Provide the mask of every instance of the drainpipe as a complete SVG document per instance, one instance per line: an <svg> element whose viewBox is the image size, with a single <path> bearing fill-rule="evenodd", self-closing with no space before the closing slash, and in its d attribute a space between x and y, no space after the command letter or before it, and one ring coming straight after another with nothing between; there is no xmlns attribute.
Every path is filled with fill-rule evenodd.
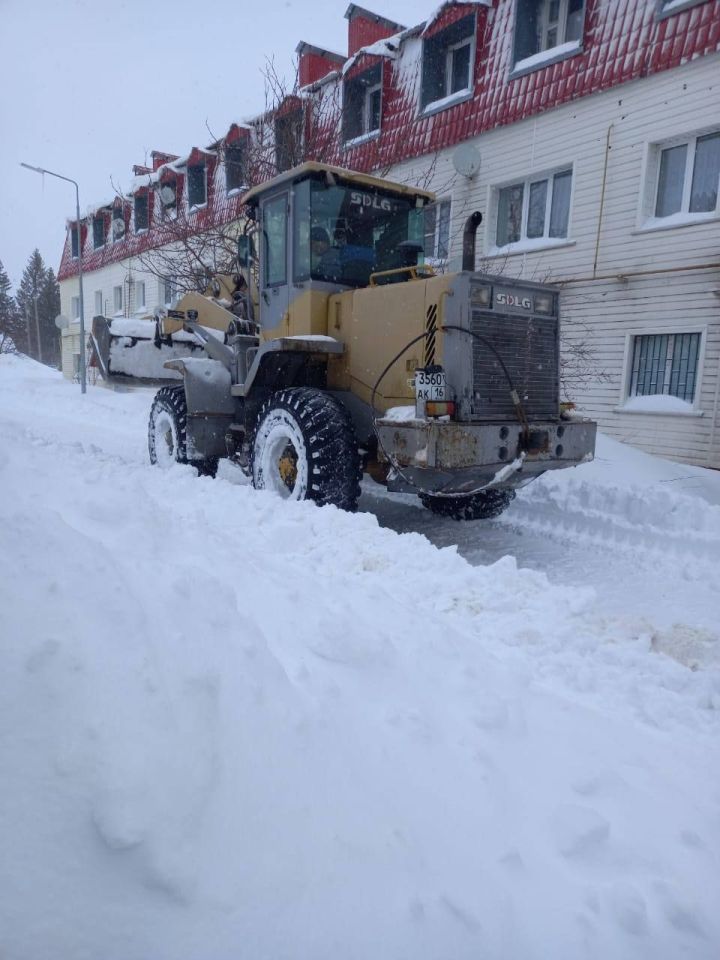
<svg viewBox="0 0 720 960"><path fill-rule="evenodd" d="M612 131L615 124L610 124L607 131L603 173L597 230L593 270L593 278L596 277L599 254L600 239L603 216L609 157L611 130Z"/></svg>

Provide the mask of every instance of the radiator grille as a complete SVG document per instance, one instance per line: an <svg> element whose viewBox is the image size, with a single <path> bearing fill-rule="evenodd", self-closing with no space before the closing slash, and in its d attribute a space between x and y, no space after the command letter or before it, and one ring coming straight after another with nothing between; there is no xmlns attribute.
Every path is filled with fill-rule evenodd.
<svg viewBox="0 0 720 960"><path fill-rule="evenodd" d="M523 403L527 418L532 419L558 416L559 365L556 317L525 316L472 311L471 330L487 339L502 357ZM473 389L472 414L476 416L514 416L515 412L509 393L508 382L497 359L481 341L472 337L473 365Z"/></svg>

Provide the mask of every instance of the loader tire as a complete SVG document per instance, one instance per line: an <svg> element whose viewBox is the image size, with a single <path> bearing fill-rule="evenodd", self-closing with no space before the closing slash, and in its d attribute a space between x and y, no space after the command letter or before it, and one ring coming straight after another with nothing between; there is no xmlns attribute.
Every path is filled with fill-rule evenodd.
<svg viewBox="0 0 720 960"><path fill-rule="evenodd" d="M260 410L251 442L250 469L253 486L257 489L269 489L288 500L310 500L320 505L331 504L348 511L355 511L360 493L359 481L361 474L360 457L352 423L343 405L332 396L319 390L301 387L283 390L272 395Z"/></svg>
<svg viewBox="0 0 720 960"><path fill-rule="evenodd" d="M492 490L484 491L464 497L443 497L428 495L422 495L421 500L424 506L436 514L454 519L458 521L467 520L489 519L499 516L509 505L515 497L515 490Z"/></svg>
<svg viewBox="0 0 720 960"><path fill-rule="evenodd" d="M186 445L187 409L184 386L179 384L161 388L155 396L151 409L148 430L148 445L151 464L167 469L174 463L185 464L189 463L197 469L200 475L214 476L218 466L218 458L209 458L201 460L188 460Z"/></svg>

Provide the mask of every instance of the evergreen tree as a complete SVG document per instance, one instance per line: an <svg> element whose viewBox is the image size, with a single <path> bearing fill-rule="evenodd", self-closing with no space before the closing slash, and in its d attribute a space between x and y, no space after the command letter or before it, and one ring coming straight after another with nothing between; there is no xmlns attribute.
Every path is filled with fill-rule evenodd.
<svg viewBox="0 0 720 960"><path fill-rule="evenodd" d="M59 310L59 288L53 271L46 268L39 250L35 249L31 255L25 268L16 296L17 305L29 332L29 355L49 365L57 366L60 358L60 336L54 322Z"/></svg>
<svg viewBox="0 0 720 960"><path fill-rule="evenodd" d="M16 350L22 350L26 345L25 331L14 299L10 293L10 281L1 261L0 264L0 353L16 352Z"/></svg>

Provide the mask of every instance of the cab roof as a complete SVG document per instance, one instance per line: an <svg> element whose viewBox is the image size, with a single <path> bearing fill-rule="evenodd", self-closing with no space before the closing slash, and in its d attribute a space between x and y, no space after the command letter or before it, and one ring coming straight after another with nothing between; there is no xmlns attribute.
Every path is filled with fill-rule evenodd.
<svg viewBox="0 0 720 960"><path fill-rule="evenodd" d="M345 185L355 185L369 189L381 190L412 198L419 198L429 203L435 201L435 195L428 191L361 173L313 161L309 161L284 172L272 179L250 189L242 198L241 202L256 206L261 196L281 185L294 183L310 177L316 178L318 174L326 174L336 178Z"/></svg>

